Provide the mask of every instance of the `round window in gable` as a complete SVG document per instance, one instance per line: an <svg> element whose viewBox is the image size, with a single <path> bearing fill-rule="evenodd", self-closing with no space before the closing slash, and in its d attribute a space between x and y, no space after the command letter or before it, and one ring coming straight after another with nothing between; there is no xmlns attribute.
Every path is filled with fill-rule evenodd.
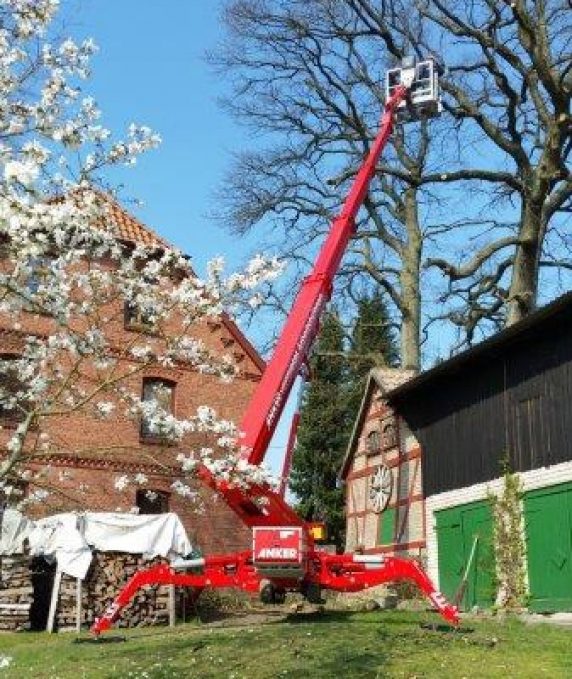
<svg viewBox="0 0 572 679"><path fill-rule="evenodd" d="M393 475L391 471L387 466L382 464L375 467L374 471L370 478L369 485L369 500L374 512L379 513L385 510L391 498L393 487Z"/></svg>

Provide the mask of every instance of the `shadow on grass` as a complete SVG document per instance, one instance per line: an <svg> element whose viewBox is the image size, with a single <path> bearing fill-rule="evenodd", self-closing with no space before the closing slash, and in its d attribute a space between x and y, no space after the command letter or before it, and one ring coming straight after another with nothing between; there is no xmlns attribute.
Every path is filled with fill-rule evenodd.
<svg viewBox="0 0 572 679"><path fill-rule="evenodd" d="M355 648L342 650L335 648L324 654L319 663L319 668L312 669L312 676L329 677L358 677L362 679L381 679L387 675L383 668L387 662L387 656L381 649L374 651ZM307 679L309 675L307 668L288 669L288 678L293 679Z"/></svg>
<svg viewBox="0 0 572 679"><path fill-rule="evenodd" d="M437 623L441 618L436 614L434 616L429 613L418 614L416 613L405 613L397 615L393 612L376 611L372 612L340 611L325 611L321 612L317 611L295 613L289 614L281 621L293 625L312 622L337 623L362 625L366 624L379 625L379 624L401 626L406 625L429 624ZM442 625L444 628L449 626ZM454 630L451 626L449 629Z"/></svg>
<svg viewBox="0 0 572 679"><path fill-rule="evenodd" d="M359 635L347 640L312 633L312 638L308 638L303 630L293 635L277 633L272 623L272 630L266 624L252 634L245 633L234 634L232 629L225 630L228 634L208 634L209 630L205 629L206 634L197 639L183 636L174 637L161 646L160 653L167 662L161 661L161 667L156 667L153 663L154 650L144 645L150 635L129 636L134 643L128 652L132 669L136 665L146 669L144 675L135 672L134 676L149 679L174 679L183 676L216 679L236 673L240 676L249 675L256 679L270 679L280 675L281 670L286 670L289 679L306 679L310 676L328 678L342 676L346 679L380 679L386 676L384 669L389 659L386 649L390 647L392 634L380 628L374 638L362 639ZM104 675L114 679L126 676L122 670ZM216 658L224 657L224 665L216 665ZM190 673L181 675L182 668Z"/></svg>

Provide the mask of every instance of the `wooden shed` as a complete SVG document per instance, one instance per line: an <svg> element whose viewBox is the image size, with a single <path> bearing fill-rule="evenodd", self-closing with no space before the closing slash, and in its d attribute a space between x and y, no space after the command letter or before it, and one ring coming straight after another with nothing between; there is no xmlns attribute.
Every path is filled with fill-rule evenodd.
<svg viewBox="0 0 572 679"><path fill-rule="evenodd" d="M423 491L425 499L427 554L430 573L447 596L453 596L475 540L479 536L477 554L465 600L465 607L491 604L495 596L495 568L489 495L500 490L503 463L508 462L511 470L519 474L523 490L521 508L531 609L544 612L572 609L572 450L569 433L572 429L572 294L567 294L508 329L407 382L386 394L387 403L406 423L422 449Z"/></svg>

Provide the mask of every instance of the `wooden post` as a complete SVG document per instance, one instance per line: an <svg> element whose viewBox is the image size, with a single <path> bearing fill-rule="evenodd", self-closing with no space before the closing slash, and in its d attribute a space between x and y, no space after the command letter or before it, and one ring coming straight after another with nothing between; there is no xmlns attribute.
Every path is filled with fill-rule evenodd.
<svg viewBox="0 0 572 679"><path fill-rule="evenodd" d="M168 585L169 595L169 626L174 628L176 621L176 608L175 603L176 601L175 592L176 594L175 585Z"/></svg>
<svg viewBox="0 0 572 679"><path fill-rule="evenodd" d="M50 633L53 633L56 612L62 575L61 570L57 569L55 574L51 597L48 619L46 630Z"/></svg>
<svg viewBox="0 0 572 679"><path fill-rule="evenodd" d="M82 581L79 577L76 580L76 632L78 635L81 631L81 622L82 600Z"/></svg>

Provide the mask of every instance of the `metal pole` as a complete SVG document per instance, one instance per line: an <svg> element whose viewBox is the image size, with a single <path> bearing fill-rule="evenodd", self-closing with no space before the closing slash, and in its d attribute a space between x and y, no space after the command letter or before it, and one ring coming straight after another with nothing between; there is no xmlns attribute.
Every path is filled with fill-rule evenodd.
<svg viewBox="0 0 572 679"><path fill-rule="evenodd" d="M55 575L54 580L51 597L47 626L46 628L47 632L52 633L54 629L55 618L60 587L62 575L62 571L58 568Z"/></svg>
<svg viewBox="0 0 572 679"><path fill-rule="evenodd" d="M175 589L175 585L168 585L169 595L169 626L174 628L176 621L176 608L175 603L176 599L175 594L176 590Z"/></svg>
<svg viewBox="0 0 572 679"><path fill-rule="evenodd" d="M76 632L79 634L81 631L81 621L82 599L82 581L79 577L76 580Z"/></svg>

